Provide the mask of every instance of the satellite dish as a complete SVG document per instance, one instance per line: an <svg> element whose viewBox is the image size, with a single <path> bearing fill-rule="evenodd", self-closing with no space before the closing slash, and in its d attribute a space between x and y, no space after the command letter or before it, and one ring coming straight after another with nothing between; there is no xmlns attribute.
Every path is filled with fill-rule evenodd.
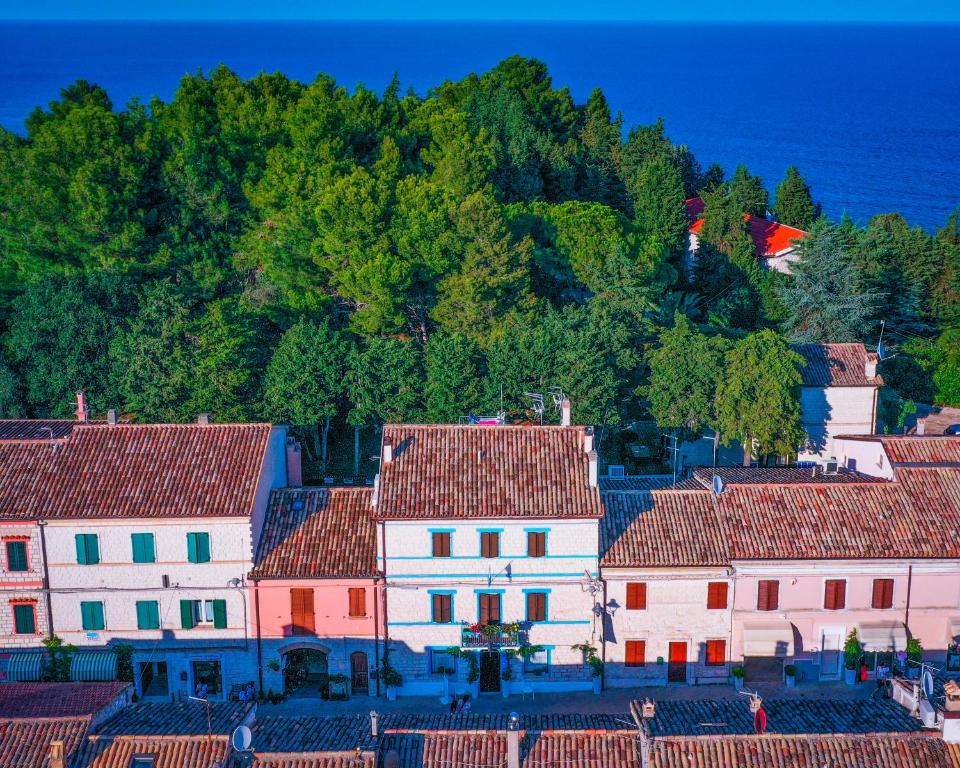
<svg viewBox="0 0 960 768"><path fill-rule="evenodd" d="M233 732L231 736L231 743L235 751L241 752L249 749L252 742L252 736L250 728L244 725L239 725Z"/></svg>
<svg viewBox="0 0 960 768"><path fill-rule="evenodd" d="M933 695L934 685L933 676L929 670L924 670L921 683L922 687L927 699L931 699Z"/></svg>
<svg viewBox="0 0 960 768"><path fill-rule="evenodd" d="M723 492L724 488L724 484L722 478L718 475L714 475L712 479L712 490L715 496L719 496Z"/></svg>

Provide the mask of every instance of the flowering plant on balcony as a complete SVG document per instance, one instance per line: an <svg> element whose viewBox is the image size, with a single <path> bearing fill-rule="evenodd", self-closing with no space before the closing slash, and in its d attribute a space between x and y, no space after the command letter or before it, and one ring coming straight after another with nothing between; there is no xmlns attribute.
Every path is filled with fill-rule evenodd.
<svg viewBox="0 0 960 768"><path fill-rule="evenodd" d="M475 623L467 626L467 631L478 634L483 632L485 626L479 622Z"/></svg>

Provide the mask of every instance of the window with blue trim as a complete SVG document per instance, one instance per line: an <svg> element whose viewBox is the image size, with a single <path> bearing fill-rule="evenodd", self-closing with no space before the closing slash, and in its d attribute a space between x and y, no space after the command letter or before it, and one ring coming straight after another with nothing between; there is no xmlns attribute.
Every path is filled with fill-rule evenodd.
<svg viewBox="0 0 960 768"><path fill-rule="evenodd" d="M527 533L527 556L533 558L541 558L546 556L546 545L547 531L541 531L529 530Z"/></svg>
<svg viewBox="0 0 960 768"><path fill-rule="evenodd" d="M450 593L438 593L431 593L431 620L435 623L444 624L453 622L453 595Z"/></svg>
<svg viewBox="0 0 960 768"><path fill-rule="evenodd" d="M524 671L534 673L549 671L549 649L542 649L531 655L524 658Z"/></svg>
<svg viewBox="0 0 960 768"><path fill-rule="evenodd" d="M525 596L526 600L526 620L529 622L543 622L547 620L547 592L527 591Z"/></svg>
<svg viewBox="0 0 960 768"><path fill-rule="evenodd" d="M498 558L500 555L500 533L496 531L480 531L481 547L481 556L484 558Z"/></svg>
<svg viewBox="0 0 960 768"><path fill-rule="evenodd" d="M449 653L446 649L429 649L429 669L431 674L452 674L456 672L456 658Z"/></svg>

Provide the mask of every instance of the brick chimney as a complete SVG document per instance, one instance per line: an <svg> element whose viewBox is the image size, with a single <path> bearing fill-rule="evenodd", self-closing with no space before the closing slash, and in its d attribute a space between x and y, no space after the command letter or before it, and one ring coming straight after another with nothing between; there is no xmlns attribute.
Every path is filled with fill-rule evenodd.
<svg viewBox="0 0 960 768"><path fill-rule="evenodd" d="M59 740L50 742L50 749L49 768L65 768L64 742Z"/></svg>
<svg viewBox="0 0 960 768"><path fill-rule="evenodd" d="M588 455L589 469L589 483L591 487L598 487L598 455L595 450L591 450Z"/></svg>
<svg viewBox="0 0 960 768"><path fill-rule="evenodd" d="M590 426L586 426L584 429L584 451L588 454L594 450L594 427Z"/></svg>
<svg viewBox="0 0 960 768"><path fill-rule="evenodd" d="M76 404L77 402L76 415L77 421L82 422L87 422L89 419L89 409L84 390L77 390L76 395Z"/></svg>
<svg viewBox="0 0 960 768"><path fill-rule="evenodd" d="M560 409L561 415L561 426L571 426L571 403L569 399L565 398L561 403Z"/></svg>
<svg viewBox="0 0 960 768"><path fill-rule="evenodd" d="M303 483L302 476L302 463L301 448L298 442L293 437L288 437L286 443L286 460L287 486L291 488L297 488L302 487Z"/></svg>
<svg viewBox="0 0 960 768"><path fill-rule="evenodd" d="M197 422L200 425L211 425L211 417L210 413L203 412L198 415Z"/></svg>
<svg viewBox="0 0 960 768"><path fill-rule="evenodd" d="M869 352L866 354L865 369L865 374L866 378L871 379L875 378L877 373L877 367L879 360L878 354Z"/></svg>
<svg viewBox="0 0 960 768"><path fill-rule="evenodd" d="M393 448L392 444L388 442L384 442L382 452L382 465L390 464L393 460Z"/></svg>
<svg viewBox="0 0 960 768"><path fill-rule="evenodd" d="M118 422L118 414L116 409L108 409L107 414L107 423L110 425L116 425Z"/></svg>

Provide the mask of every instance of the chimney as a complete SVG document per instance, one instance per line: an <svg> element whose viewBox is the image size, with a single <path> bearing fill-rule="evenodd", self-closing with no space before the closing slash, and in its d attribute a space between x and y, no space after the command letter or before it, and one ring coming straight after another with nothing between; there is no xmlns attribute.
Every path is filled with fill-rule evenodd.
<svg viewBox="0 0 960 768"><path fill-rule="evenodd" d="M594 427L590 426L586 426L584 429L584 451L589 454L594 448Z"/></svg>
<svg viewBox="0 0 960 768"><path fill-rule="evenodd" d="M211 417L209 413L200 413L196 422L201 425L209 425L211 422Z"/></svg>
<svg viewBox="0 0 960 768"><path fill-rule="evenodd" d="M877 371L877 365L880 357L875 353L866 353L865 370L865 374L866 378L871 379L875 378Z"/></svg>
<svg viewBox="0 0 960 768"><path fill-rule="evenodd" d="M288 437L286 443L286 462L287 486L291 488L297 488L302 487L303 483L302 476L302 465L301 448L298 442L294 438Z"/></svg>
<svg viewBox="0 0 960 768"><path fill-rule="evenodd" d="M111 425L116 425L118 422L118 417L116 409L109 409L107 412L107 423Z"/></svg>
<svg viewBox="0 0 960 768"><path fill-rule="evenodd" d="M595 450L591 450L588 455L589 469L589 485L592 487L598 487L598 455Z"/></svg>
<svg viewBox="0 0 960 768"><path fill-rule="evenodd" d="M89 419L89 409L84 391L82 390L77 390L76 395L76 404L77 402L76 415L77 421L82 422L87 422Z"/></svg>
<svg viewBox="0 0 960 768"><path fill-rule="evenodd" d="M376 710L371 710L369 714L370 719L371 723L371 735L373 738L377 738L379 734L378 731L378 714Z"/></svg>
<svg viewBox="0 0 960 768"><path fill-rule="evenodd" d="M382 452L382 465L390 464L393 460L393 448L392 444L388 442L384 442Z"/></svg>
<svg viewBox="0 0 960 768"><path fill-rule="evenodd" d="M50 751L49 768L65 768L64 746L64 742L59 740L50 742Z"/></svg>
<svg viewBox="0 0 960 768"><path fill-rule="evenodd" d="M571 426L571 404L569 399L566 398L562 400L560 408L561 414L561 426Z"/></svg>
<svg viewBox="0 0 960 768"><path fill-rule="evenodd" d="M507 768L520 768L519 729L519 715L515 712L510 712L507 727Z"/></svg>
<svg viewBox="0 0 960 768"><path fill-rule="evenodd" d="M925 435L925 427L926 417L917 418L915 434L920 435Z"/></svg>

